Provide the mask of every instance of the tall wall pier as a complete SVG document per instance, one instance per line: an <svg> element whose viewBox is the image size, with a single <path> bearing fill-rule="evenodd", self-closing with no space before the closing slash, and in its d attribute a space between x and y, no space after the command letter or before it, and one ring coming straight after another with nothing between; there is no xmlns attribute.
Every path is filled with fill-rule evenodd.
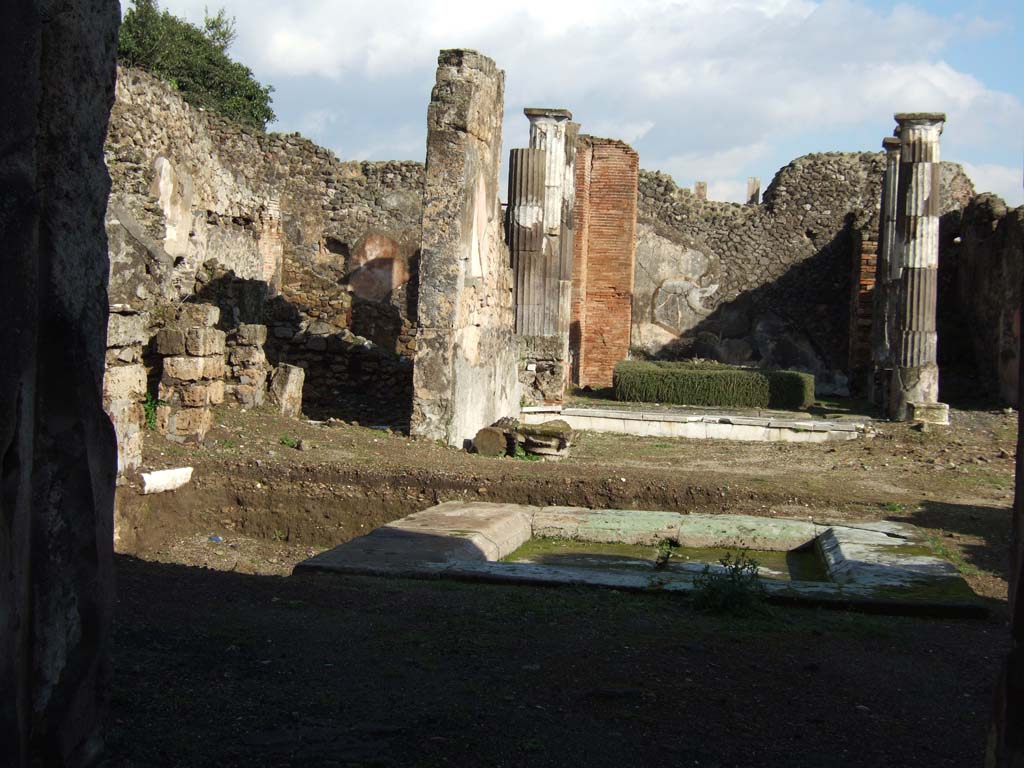
<svg viewBox="0 0 1024 768"><path fill-rule="evenodd" d="M510 260L504 237L498 192L504 95L504 74L490 59L472 50L442 50L428 114L428 131L418 298L419 337L415 362L411 433L459 446L499 418L517 415L520 403Z"/></svg>
<svg viewBox="0 0 1024 768"><path fill-rule="evenodd" d="M0 347L0 721L0 766L53 766L71 768L97 764L103 749L102 722L108 705L113 607L113 509L116 462L114 430L102 407L107 305L107 244L103 223L110 183L103 156L103 143L114 94L119 8L114 0L52 4L29 0L13 0L4 5L4 22L0 27L0 89L5 103L0 129L0 243L0 317L6 336ZM128 329L120 340L132 348L132 333Z"/></svg>
<svg viewBox="0 0 1024 768"><path fill-rule="evenodd" d="M573 361L573 380L578 386L599 388L611 386L614 366L630 354L638 232L637 227L638 203L639 157L633 149L620 141L581 135L577 150L574 254L571 305L570 345Z"/></svg>

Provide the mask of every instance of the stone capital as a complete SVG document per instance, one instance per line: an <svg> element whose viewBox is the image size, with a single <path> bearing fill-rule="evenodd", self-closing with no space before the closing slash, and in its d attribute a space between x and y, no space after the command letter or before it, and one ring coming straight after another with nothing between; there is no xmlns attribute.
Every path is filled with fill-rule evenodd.
<svg viewBox="0 0 1024 768"><path fill-rule="evenodd" d="M885 151L889 153L899 153L902 144L899 138L894 136L892 137L885 137L882 142L882 146Z"/></svg>
<svg viewBox="0 0 1024 768"><path fill-rule="evenodd" d="M524 115L532 122L539 120L547 120L559 122L572 120L572 114L570 110L559 108L524 108Z"/></svg>
<svg viewBox="0 0 1024 768"><path fill-rule="evenodd" d="M897 131L901 132L910 129L937 129L938 133L941 134L946 120L946 114L939 112L903 112L905 113L895 113L894 118L899 127Z"/></svg>

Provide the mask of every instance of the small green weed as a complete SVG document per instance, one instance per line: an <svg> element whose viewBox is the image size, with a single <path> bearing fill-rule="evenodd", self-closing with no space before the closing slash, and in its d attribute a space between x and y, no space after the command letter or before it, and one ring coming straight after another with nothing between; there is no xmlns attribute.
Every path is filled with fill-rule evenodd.
<svg viewBox="0 0 1024 768"><path fill-rule="evenodd" d="M979 569L975 566L965 560L959 549L948 546L944 540L934 533L926 532L924 537L930 549L938 556L952 563L963 576L973 576L979 574Z"/></svg>
<svg viewBox="0 0 1024 768"><path fill-rule="evenodd" d="M297 449L299 445L299 439L297 438L286 435L282 435L280 439L280 444L290 448Z"/></svg>
<svg viewBox="0 0 1024 768"><path fill-rule="evenodd" d="M280 542L281 541L286 541L288 537L287 533L276 528L271 535L272 540Z"/></svg>
<svg viewBox="0 0 1024 768"><path fill-rule="evenodd" d="M759 564L744 551L734 555L730 552L718 561L725 571L712 571L710 565L706 565L701 573L694 580L695 587L694 602L698 609L713 613L747 614L765 612L764 600L766 596L766 591L759 574Z"/></svg>
<svg viewBox="0 0 1024 768"><path fill-rule="evenodd" d="M541 461L542 457L538 455L529 453L527 452L521 443L517 443L513 455L512 453L513 458L526 461Z"/></svg>
<svg viewBox="0 0 1024 768"><path fill-rule="evenodd" d="M225 439L220 441L221 447L228 449L234 449L238 447L237 441L230 439Z"/></svg>
<svg viewBox="0 0 1024 768"><path fill-rule="evenodd" d="M903 505L895 502L888 502L883 505L884 510L890 513L897 514L903 513L905 509Z"/></svg>
<svg viewBox="0 0 1024 768"><path fill-rule="evenodd" d="M145 424L146 428L152 430L156 430L157 426L157 407L167 405L167 403L156 398L151 392L147 392L146 398L143 405Z"/></svg>

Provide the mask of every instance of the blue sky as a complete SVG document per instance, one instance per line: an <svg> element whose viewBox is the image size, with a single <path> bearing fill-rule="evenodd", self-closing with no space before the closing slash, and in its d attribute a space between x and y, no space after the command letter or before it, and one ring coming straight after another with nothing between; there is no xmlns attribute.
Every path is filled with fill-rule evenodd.
<svg viewBox="0 0 1024 768"><path fill-rule="evenodd" d="M163 0L163 8L198 23L205 9L223 6L238 22L239 36L232 53L253 69L260 80L275 86L276 131L298 131L347 159L424 159L425 117L439 48L472 47L490 56L506 71L505 149L527 144L526 106L568 107L587 133L627 140L640 152L642 167L670 172L681 186L706 179L713 199L740 200L749 176L759 176L765 188L777 170L795 157L814 151L878 151L897 111L945 111L949 118L943 138L943 158L963 163L980 191L995 191L1014 205L1024 204L1024 77L1020 51L1024 33L1024 3L1017 0L924 0L896 3L868 0L549 0L545 3L481 3L476 0L378 0L373 3L328 0Z"/></svg>

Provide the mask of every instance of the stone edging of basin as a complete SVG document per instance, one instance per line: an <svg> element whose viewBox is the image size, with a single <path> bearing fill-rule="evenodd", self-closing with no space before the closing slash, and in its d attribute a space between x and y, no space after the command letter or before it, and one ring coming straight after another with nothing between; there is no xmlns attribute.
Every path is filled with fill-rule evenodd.
<svg viewBox="0 0 1024 768"><path fill-rule="evenodd" d="M918 529L904 524L873 522L856 525L825 525L811 521L747 516L684 514L668 512L545 507L477 502L449 502L409 516L298 564L294 573L327 572L430 579L443 578L513 584L589 586L648 592L687 593L695 590L694 575L660 570L631 572L501 561L535 535L595 542L654 544L666 537L692 547L738 546L779 551L814 545L826 565L831 582L762 580L769 600L891 612L951 616L984 616L986 611L951 564L928 553Z"/></svg>

